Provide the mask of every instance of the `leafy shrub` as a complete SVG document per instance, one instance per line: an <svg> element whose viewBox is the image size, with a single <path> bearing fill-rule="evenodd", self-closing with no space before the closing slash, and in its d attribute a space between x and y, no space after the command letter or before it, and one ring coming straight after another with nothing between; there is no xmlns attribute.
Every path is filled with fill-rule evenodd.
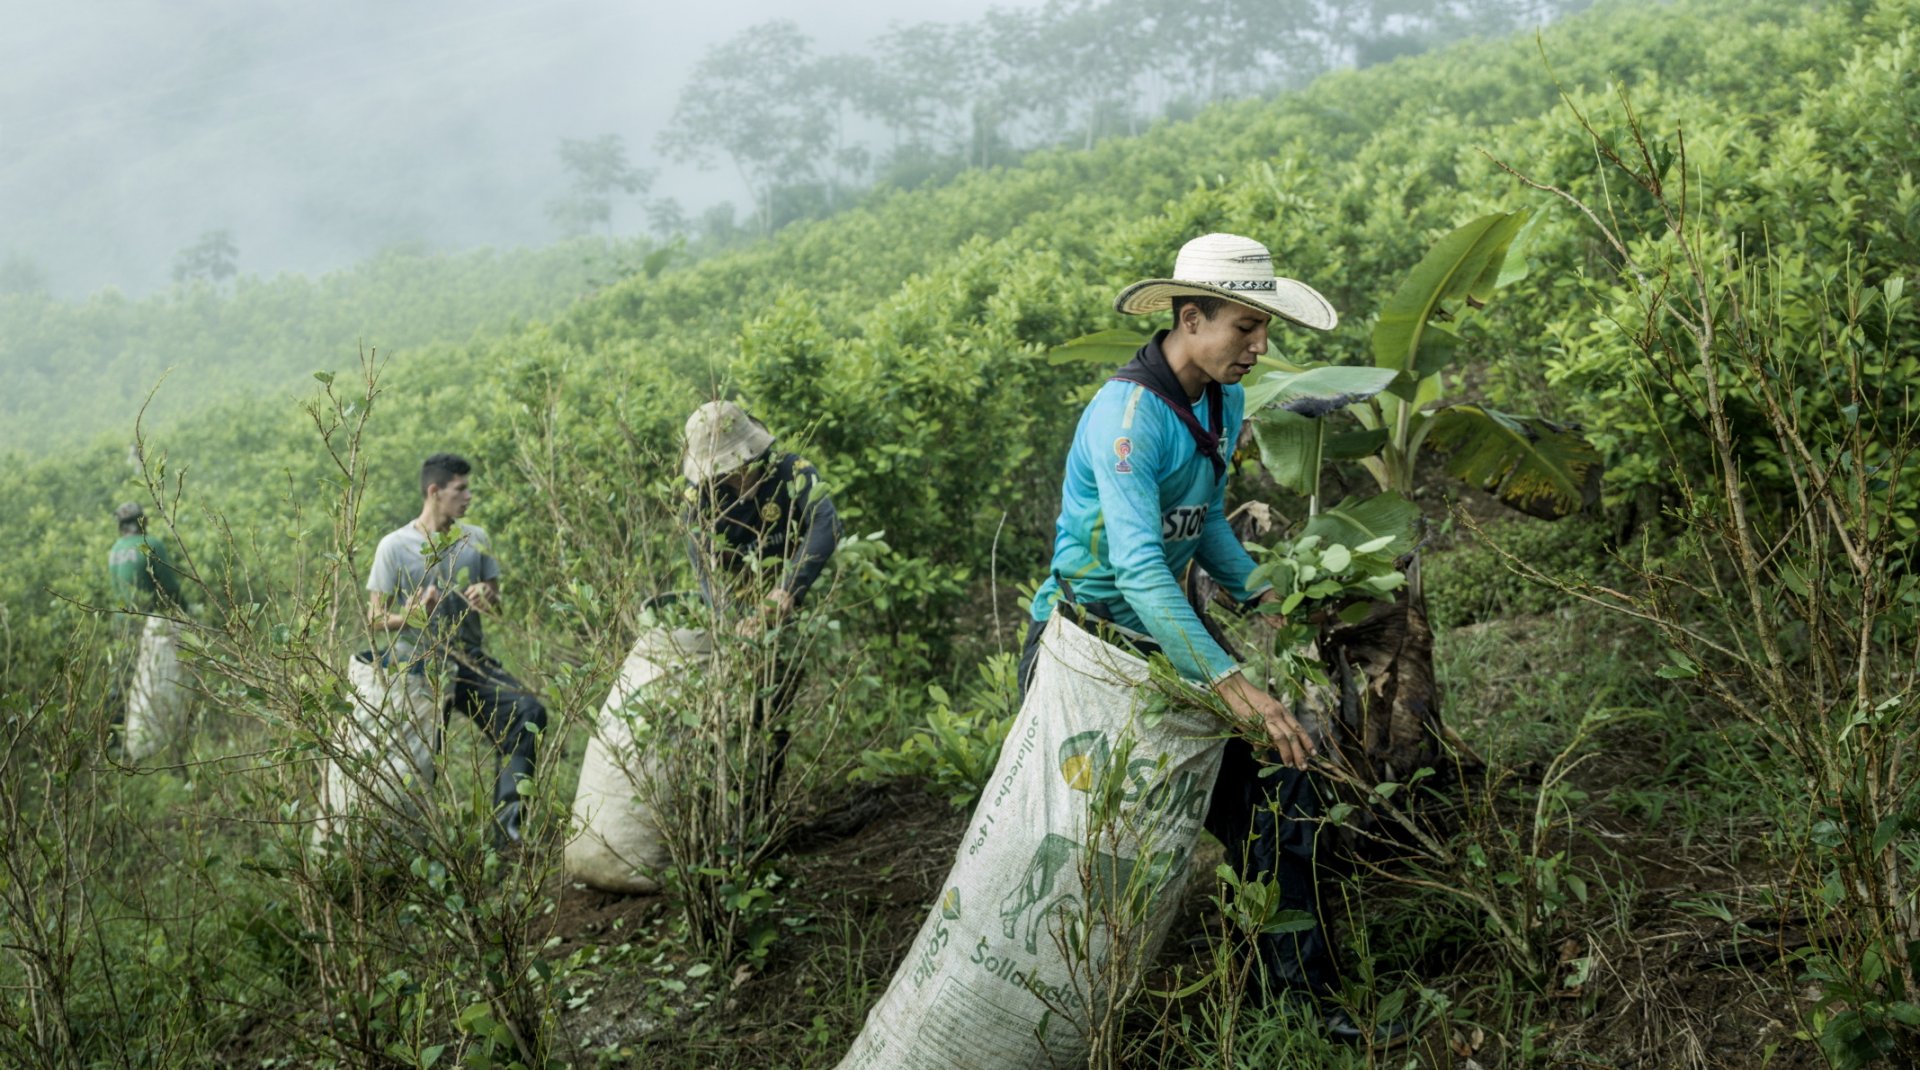
<svg viewBox="0 0 1920 1070"><path fill-rule="evenodd" d="M1016 656L998 653L978 665L979 677L966 693L965 700L958 709L946 690L936 685L928 689L935 705L927 712L925 724L898 747L862 751L860 767L850 777L857 782L909 778L926 780L932 789L945 793L950 804L959 809L969 808L982 793L998 761L1002 744L1017 712Z"/></svg>

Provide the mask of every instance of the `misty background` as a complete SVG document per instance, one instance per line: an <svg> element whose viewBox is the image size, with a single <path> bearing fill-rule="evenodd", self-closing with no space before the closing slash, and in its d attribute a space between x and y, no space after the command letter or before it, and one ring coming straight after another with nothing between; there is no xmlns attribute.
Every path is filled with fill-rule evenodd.
<svg viewBox="0 0 1920 1070"><path fill-rule="evenodd" d="M1584 5L1584 0L1053 0L1031 3L823 0L803 6L752 0L717 7L610 0L407 4L101 0L73 5L12 5L0 39L0 290L74 298L112 285L137 296L179 281L333 270L385 251L433 252L539 245L579 233L730 244L833 211L872 184L909 186L1003 163L1038 145L1084 143L1192 113L1209 101L1293 88L1334 67L1375 63L1467 35L1509 32ZM1177 41L1181 64L1163 57Z"/></svg>
<svg viewBox="0 0 1920 1070"><path fill-rule="evenodd" d="M656 166L653 142L673 113L677 94L706 49L749 26L796 10L775 0L742 0L722 6L589 0L383 3L347 0L324 4L182 0L86 0L72 5L11 3L0 39L0 257L29 259L54 293L70 297L113 284L136 294L167 284L176 255L209 231L227 230L246 274L334 269L392 246L417 244L436 249L545 244L560 235L546 208L570 181L555 149L561 138L622 137L636 166ZM798 14L809 33L829 41L865 42L894 20L968 17L986 10L985 0L815 1ZM697 209L746 196L735 175L679 165L661 172L653 191Z"/></svg>

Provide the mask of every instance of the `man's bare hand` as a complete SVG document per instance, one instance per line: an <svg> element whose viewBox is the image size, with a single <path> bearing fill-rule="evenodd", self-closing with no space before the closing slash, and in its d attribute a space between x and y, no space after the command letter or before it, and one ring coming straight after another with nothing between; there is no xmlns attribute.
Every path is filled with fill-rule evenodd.
<svg viewBox="0 0 1920 1070"><path fill-rule="evenodd" d="M1281 760L1294 768L1304 769L1316 751L1311 737L1280 701L1255 686L1241 673L1234 673L1215 684L1214 689L1226 703L1231 713L1244 724L1261 726Z"/></svg>
<svg viewBox="0 0 1920 1070"><path fill-rule="evenodd" d="M772 617L775 622L782 621L791 614L794 606L794 598L791 592L784 588L776 588L768 597L767 601L771 608Z"/></svg>
<svg viewBox="0 0 1920 1070"><path fill-rule="evenodd" d="M426 615L431 615L440 603L442 596L438 586L430 584L414 593L408 600L403 609L403 614L410 619L416 611Z"/></svg>
<svg viewBox="0 0 1920 1070"><path fill-rule="evenodd" d="M462 591L462 595L471 608L482 613L491 612L495 606L496 592L494 584L484 581L471 583Z"/></svg>
<svg viewBox="0 0 1920 1070"><path fill-rule="evenodd" d="M1255 598L1254 605L1257 611L1280 600L1279 592L1274 588L1270 588ZM1260 621L1271 625L1276 628L1283 627L1289 622L1284 614L1274 613L1258 612L1254 615Z"/></svg>

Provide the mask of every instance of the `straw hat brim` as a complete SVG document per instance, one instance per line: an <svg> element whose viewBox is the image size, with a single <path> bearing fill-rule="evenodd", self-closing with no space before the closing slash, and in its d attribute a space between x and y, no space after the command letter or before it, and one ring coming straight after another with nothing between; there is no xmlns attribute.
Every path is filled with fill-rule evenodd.
<svg viewBox="0 0 1920 1070"><path fill-rule="evenodd" d="M1235 290L1207 284L1166 279L1143 280L1127 287L1115 298L1115 308L1122 313L1132 315L1148 314L1170 308L1174 296L1185 295L1217 297L1265 312L1301 326L1321 330L1330 330L1337 326L1338 314L1327 299L1311 287L1295 280L1275 276L1275 290L1270 294Z"/></svg>
<svg viewBox="0 0 1920 1070"><path fill-rule="evenodd" d="M731 474L768 451L774 441L772 435L752 424L741 441L720 445L710 451L688 449L683 458L683 474L690 482L700 483Z"/></svg>

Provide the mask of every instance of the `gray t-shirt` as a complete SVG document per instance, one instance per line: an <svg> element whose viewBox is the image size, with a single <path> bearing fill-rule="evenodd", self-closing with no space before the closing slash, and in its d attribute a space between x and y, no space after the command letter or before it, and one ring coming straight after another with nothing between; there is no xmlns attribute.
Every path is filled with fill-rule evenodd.
<svg viewBox="0 0 1920 1070"><path fill-rule="evenodd" d="M366 589L387 595L388 609L396 612L419 591L430 585L439 587L440 601L423 628L408 626L395 633L392 651L401 658L458 652L476 655L482 653L484 640L480 613L473 611L461 592L471 583L498 579L500 571L485 530L460 521L455 529L430 538L411 522L383 537L376 550Z"/></svg>

